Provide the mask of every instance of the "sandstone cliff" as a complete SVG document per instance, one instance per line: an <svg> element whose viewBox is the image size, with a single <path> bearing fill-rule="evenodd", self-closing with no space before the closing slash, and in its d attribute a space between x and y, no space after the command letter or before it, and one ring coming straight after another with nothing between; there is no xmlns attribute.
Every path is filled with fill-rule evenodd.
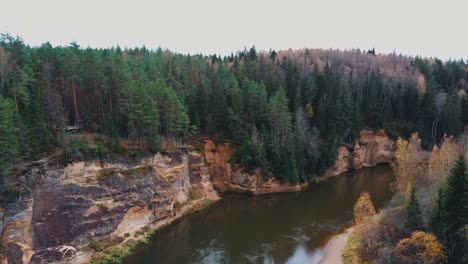
<svg viewBox="0 0 468 264"><path fill-rule="evenodd" d="M353 169L360 169L360 168L373 166L379 164L391 163L394 157L395 147L394 143L386 134L384 130L379 130L377 133L372 130L361 130L359 139L357 140L352 148L345 146L339 146L338 153L334 166L326 171L324 175L326 177L334 176Z"/></svg>
<svg viewBox="0 0 468 264"><path fill-rule="evenodd" d="M194 206L197 201L216 200L220 198L213 188L200 154L196 153L175 153L171 155L156 154L153 158L143 160L140 164L130 165L119 163L106 163L105 168L98 167L98 162L79 162L70 164L66 167L45 165L30 171L26 176L31 184L32 194L15 205L18 208L7 208L4 219L1 241L1 253L5 256L2 262L15 263L49 263L61 261L77 263L88 263L94 250L99 251L104 247L122 244L131 239L137 239L144 228L151 224L160 225L173 220L173 210L177 211L179 216L188 211L187 206Z"/></svg>
<svg viewBox="0 0 468 264"><path fill-rule="evenodd" d="M230 143L215 144L212 140L206 139L203 145L203 150L211 178L215 188L222 193L227 191L244 193L259 194L282 192L294 192L302 190L307 185L303 184L280 183L271 173L265 172L260 169L256 169L254 172L250 173L245 172L241 166L233 165L229 162L233 153L233 149Z"/></svg>
<svg viewBox="0 0 468 264"><path fill-rule="evenodd" d="M228 143L215 144L211 139L205 139L201 143L199 151L180 151L165 155L157 154L153 157L142 160L139 164L128 164L124 162L105 163L104 168L97 161L77 162L64 167L54 162L41 163L25 172L19 180L31 192L4 210L0 207L0 263L19 263L88 263L91 257L108 247L115 247L141 238L140 234L156 229L171 222L185 214L198 209L206 202L220 200L218 192L237 192L255 194L279 192L293 192L302 190L307 184L280 183L272 174L258 169L250 173L246 172L238 165L231 165L230 160L233 153L233 146ZM339 148L336 164L326 172L325 176L332 176L353 169L391 162L394 154L394 144L382 131L376 132L364 130L353 148L343 146ZM172 216L173 210L177 211L177 217Z"/></svg>

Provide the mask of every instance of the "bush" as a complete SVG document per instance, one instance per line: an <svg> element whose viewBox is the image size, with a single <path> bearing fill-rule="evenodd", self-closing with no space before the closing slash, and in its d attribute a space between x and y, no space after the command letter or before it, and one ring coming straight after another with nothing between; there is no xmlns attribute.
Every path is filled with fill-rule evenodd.
<svg viewBox="0 0 468 264"><path fill-rule="evenodd" d="M412 233L411 238L405 238L399 241L395 247L393 251L394 253L395 263L407 264L433 264L444 263L446 259L445 253L444 249L442 245L433 234L422 232L424 231L416 231Z"/></svg>
<svg viewBox="0 0 468 264"><path fill-rule="evenodd" d="M67 148L68 150L69 159L72 160L76 160L81 159L87 156L92 153L92 148L91 150L90 144L87 138L85 137L80 138L73 138L71 139Z"/></svg>
<svg viewBox="0 0 468 264"><path fill-rule="evenodd" d="M360 237L358 233L359 232L352 232L349 237L344 252L343 250L342 259L344 264L347 264L360 263L359 256L359 245Z"/></svg>

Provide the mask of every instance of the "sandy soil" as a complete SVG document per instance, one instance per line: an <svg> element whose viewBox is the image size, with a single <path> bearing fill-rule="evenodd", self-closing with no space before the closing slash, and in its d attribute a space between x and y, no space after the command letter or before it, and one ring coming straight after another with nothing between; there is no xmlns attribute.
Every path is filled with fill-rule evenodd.
<svg viewBox="0 0 468 264"><path fill-rule="evenodd" d="M349 237L350 235L353 231L353 227L347 229L344 233L337 235L331 238L324 249L324 255L322 259L319 263L320 264L339 264L343 263L342 260L342 255Z"/></svg>

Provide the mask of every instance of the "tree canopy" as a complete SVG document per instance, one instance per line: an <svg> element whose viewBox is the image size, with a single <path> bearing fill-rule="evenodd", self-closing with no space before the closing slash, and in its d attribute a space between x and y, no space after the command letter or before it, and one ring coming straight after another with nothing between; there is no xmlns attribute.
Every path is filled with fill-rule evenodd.
<svg viewBox="0 0 468 264"><path fill-rule="evenodd" d="M321 173L333 164L340 143L353 143L362 128L385 128L390 136L407 138L410 132L418 131L424 149L441 139L444 133L456 134L462 130L468 120L466 96L468 74L466 62L407 57L395 54L379 55L354 50L346 51L311 49L276 51L258 51L253 47L225 57L215 55L184 55L160 49L137 48L125 49L118 47L102 49L80 47L77 43L56 47L47 42L37 47L30 47L19 38L4 34L0 38L0 101L2 137L0 141L1 157L1 170L4 177L15 160L37 158L60 145L60 128L69 125L76 125L91 133L98 133L116 138L127 137L133 150L160 151L162 142L178 142L190 136L207 136L222 140L232 140L239 151L234 160L247 168L261 167L270 171L282 180L294 182L307 181L312 175Z"/></svg>

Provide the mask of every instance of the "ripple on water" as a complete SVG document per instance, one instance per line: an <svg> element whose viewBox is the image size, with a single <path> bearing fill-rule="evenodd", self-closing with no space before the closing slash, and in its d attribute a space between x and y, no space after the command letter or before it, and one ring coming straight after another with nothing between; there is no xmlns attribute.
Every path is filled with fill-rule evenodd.
<svg viewBox="0 0 468 264"><path fill-rule="evenodd" d="M226 258L224 245L216 239L212 239L208 244L206 247L203 247L196 250L193 255L195 259L190 263L199 264L210 264L225 263L229 263L228 259Z"/></svg>
<svg viewBox="0 0 468 264"><path fill-rule="evenodd" d="M299 244L296 248L292 256L288 258L285 264L318 264L321 260L322 259L324 254L322 250L318 249L315 250L309 253L304 244Z"/></svg>
<svg viewBox="0 0 468 264"><path fill-rule="evenodd" d="M264 243L265 244L261 244L259 249L255 250L250 253L245 255L244 258L248 263L257 264L273 264L275 263L274 259L272 255L272 252L276 245L272 244Z"/></svg>

